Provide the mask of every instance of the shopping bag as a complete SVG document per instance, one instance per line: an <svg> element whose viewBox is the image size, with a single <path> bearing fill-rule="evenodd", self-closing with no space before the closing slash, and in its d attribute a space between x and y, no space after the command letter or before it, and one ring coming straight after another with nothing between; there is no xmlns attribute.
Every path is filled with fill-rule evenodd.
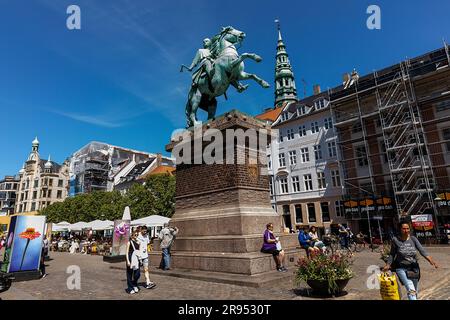
<svg viewBox="0 0 450 320"><path fill-rule="evenodd" d="M280 250L281 252L282 248L280 241L279 240L276 244L276 248L279 252Z"/></svg>
<svg viewBox="0 0 450 320"><path fill-rule="evenodd" d="M394 274L389 275L388 273L382 273L377 277L379 277L380 283L380 292L382 300L400 300L399 290L396 275Z"/></svg>

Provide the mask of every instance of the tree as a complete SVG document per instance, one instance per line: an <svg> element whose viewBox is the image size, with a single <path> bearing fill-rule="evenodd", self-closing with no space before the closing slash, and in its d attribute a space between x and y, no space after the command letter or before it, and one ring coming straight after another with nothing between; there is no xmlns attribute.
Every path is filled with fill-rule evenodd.
<svg viewBox="0 0 450 320"><path fill-rule="evenodd" d="M155 214L170 217L173 215L175 208L175 177L167 174L158 174L147 177L144 185L135 183L124 196L118 191L107 192L103 191L97 191L87 194L80 194L73 197L67 198L62 202L56 202L41 210L40 213L47 216L47 221L57 223L62 221L66 221L70 223L75 223L80 221L89 222L97 219L102 220L111 220L120 219L126 206L130 207L132 218L136 219Z"/></svg>
<svg viewBox="0 0 450 320"><path fill-rule="evenodd" d="M176 181L174 176L167 174L158 174L154 175L150 175L145 182L145 186L149 191L151 195L151 199L153 200L153 207L154 213L159 215L168 217L172 217L175 210L175 193Z"/></svg>

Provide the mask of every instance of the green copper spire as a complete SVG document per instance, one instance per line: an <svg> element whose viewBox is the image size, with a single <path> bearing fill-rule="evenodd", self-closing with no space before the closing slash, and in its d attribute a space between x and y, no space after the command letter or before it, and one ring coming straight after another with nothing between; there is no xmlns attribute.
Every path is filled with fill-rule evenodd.
<svg viewBox="0 0 450 320"><path fill-rule="evenodd" d="M286 47L283 41L279 20L274 20L277 24L278 32L278 39L276 59L275 76L275 106L279 106L286 102L293 102L297 101L297 92L295 82L294 74L286 51Z"/></svg>

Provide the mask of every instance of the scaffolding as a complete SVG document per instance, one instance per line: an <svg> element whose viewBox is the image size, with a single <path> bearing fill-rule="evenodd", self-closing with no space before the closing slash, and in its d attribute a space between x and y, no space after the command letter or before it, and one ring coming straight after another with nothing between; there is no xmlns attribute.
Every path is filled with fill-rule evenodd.
<svg viewBox="0 0 450 320"><path fill-rule="evenodd" d="M412 60L407 60L396 65L355 80L353 84L349 86L345 85L329 91L332 113L335 124L336 130L340 135L338 140L340 153L346 153L347 157L338 158L341 169L344 174L344 191L348 196L354 185L352 180L363 181L370 181L371 188L358 188L367 194L380 195L374 176L372 160L381 155L371 151L371 142L380 137L384 144L384 150L389 169L388 174L378 172L378 176L389 177L392 188L391 194L395 199L398 218L414 214L432 213L437 218L437 209L434 201L435 181L418 103L412 79L444 68L448 68L450 64L449 48L446 43L444 47ZM363 156L368 165L368 174L360 175L350 178L346 169L358 170L350 165ZM348 157L349 151L345 148L353 148L355 143L362 143L365 150L365 155L356 153L356 157ZM347 139L349 131L353 126L360 126L361 137ZM376 132L373 121L377 121L381 128L381 132ZM370 122L372 127L368 134L368 127Z"/></svg>

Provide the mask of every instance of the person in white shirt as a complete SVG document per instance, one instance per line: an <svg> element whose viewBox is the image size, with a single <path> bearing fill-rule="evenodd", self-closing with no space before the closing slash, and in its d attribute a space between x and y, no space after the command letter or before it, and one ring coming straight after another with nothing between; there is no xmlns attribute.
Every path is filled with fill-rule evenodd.
<svg viewBox="0 0 450 320"><path fill-rule="evenodd" d="M154 282L150 281L149 272L149 265L148 246L150 241L149 238L148 234L148 230L146 226L141 226L138 234L137 241L139 244L139 257L143 265L145 278L146 280L146 284L145 288L147 289L151 289L155 287L156 285Z"/></svg>

